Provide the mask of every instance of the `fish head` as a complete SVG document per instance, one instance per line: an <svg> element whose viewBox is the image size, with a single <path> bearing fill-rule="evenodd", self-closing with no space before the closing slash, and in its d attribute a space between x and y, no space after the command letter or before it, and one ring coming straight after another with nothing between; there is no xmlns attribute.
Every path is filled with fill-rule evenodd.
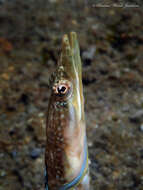
<svg viewBox="0 0 143 190"><path fill-rule="evenodd" d="M75 114L78 121L83 120L84 120L84 100L83 96L82 77L82 65L80 57L79 44L78 46L77 36L75 32L71 32L69 38L68 35L64 35L62 41L62 46L61 55L59 60L57 69L55 73L55 76L54 81L52 85L52 96L55 102L58 102L59 107L61 104L61 110L63 104L67 104L70 106L74 107Z"/></svg>

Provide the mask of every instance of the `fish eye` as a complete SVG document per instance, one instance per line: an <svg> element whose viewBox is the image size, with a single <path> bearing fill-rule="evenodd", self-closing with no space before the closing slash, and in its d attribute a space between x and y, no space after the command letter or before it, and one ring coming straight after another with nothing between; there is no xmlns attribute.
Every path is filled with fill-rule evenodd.
<svg viewBox="0 0 143 190"><path fill-rule="evenodd" d="M68 96L70 93L71 95L72 85L69 81L63 80L64 81L60 81L56 83L53 87L53 90L54 94L60 97Z"/></svg>
<svg viewBox="0 0 143 190"><path fill-rule="evenodd" d="M66 93L68 89L66 85L62 84L63 85L59 85L57 88L58 93L61 94L65 94Z"/></svg>

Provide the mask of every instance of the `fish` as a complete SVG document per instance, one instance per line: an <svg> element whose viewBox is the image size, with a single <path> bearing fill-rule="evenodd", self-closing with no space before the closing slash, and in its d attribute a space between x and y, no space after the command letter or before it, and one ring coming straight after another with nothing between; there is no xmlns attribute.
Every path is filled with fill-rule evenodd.
<svg viewBox="0 0 143 190"><path fill-rule="evenodd" d="M90 186L90 182L88 160L88 153L86 131L84 104L83 88L82 81L82 64L80 56L80 51L76 33L72 31L69 35L65 34L62 39L62 44L61 53L58 62L57 67L50 81L50 87L51 93L48 106L46 118L46 136L45 161L45 190L89 190Z"/></svg>

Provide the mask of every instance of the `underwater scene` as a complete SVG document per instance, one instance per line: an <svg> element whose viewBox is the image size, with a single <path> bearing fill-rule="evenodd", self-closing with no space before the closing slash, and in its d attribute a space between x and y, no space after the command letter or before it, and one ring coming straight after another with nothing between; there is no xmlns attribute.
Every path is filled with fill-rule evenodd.
<svg viewBox="0 0 143 190"><path fill-rule="evenodd" d="M0 190L143 190L143 4L142 0L96 0L23 0L0 0Z"/></svg>

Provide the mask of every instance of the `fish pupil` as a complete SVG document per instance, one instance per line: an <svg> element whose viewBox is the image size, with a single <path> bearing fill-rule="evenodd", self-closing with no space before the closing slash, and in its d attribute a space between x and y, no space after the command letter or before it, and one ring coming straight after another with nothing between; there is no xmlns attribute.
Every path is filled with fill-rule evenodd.
<svg viewBox="0 0 143 190"><path fill-rule="evenodd" d="M61 94L65 94L66 90L66 87L64 86L59 86L58 88L58 92Z"/></svg>

